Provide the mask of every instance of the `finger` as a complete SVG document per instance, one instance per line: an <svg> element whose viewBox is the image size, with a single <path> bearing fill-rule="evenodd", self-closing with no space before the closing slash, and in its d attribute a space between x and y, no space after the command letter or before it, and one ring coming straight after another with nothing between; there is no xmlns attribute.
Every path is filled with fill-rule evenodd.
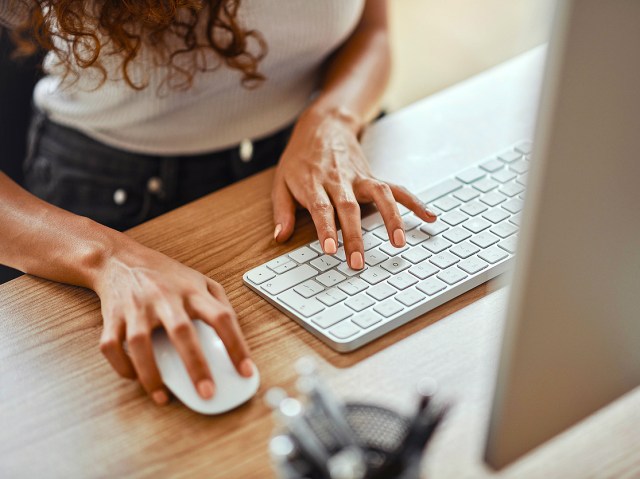
<svg viewBox="0 0 640 479"><path fill-rule="evenodd" d="M338 243L336 229L334 209L326 192L322 186L316 186L310 194L309 200L306 202L306 206L310 213L317 231L319 241L322 246L323 250L326 254L335 254L337 251Z"/></svg>
<svg viewBox="0 0 640 479"><path fill-rule="evenodd" d="M139 316L134 317L130 316L127 319L127 329L126 333L128 348L132 362L137 374L138 379L145 390L159 406L168 403L168 395L163 385L161 377L156 364L152 348L151 329L148 318Z"/></svg>
<svg viewBox="0 0 640 479"><path fill-rule="evenodd" d="M388 236L393 245L399 248L405 246L406 241L403 221L398 209L397 204L390 187L386 183L372 179L366 179L357 188L360 200L374 201L384 221L387 230Z"/></svg>
<svg viewBox="0 0 640 479"><path fill-rule="evenodd" d="M182 305L165 302L156 305L155 312L158 318L162 322L173 345L181 358L198 394L204 399L209 399L213 397L215 390L215 386L211 372L205 358L194 324Z"/></svg>
<svg viewBox="0 0 640 479"><path fill-rule="evenodd" d="M337 212L342 232L346 256L349 267L356 270L364 268L364 249L362 237L360 207L356 199L351 186L344 185L342 186L333 188L329 193Z"/></svg>
<svg viewBox="0 0 640 479"><path fill-rule="evenodd" d="M274 234L274 241L281 242L288 240L294 231L295 223L295 209L296 211L295 201L283 179L275 178L272 192L273 214L275 227Z"/></svg>
<svg viewBox="0 0 640 479"><path fill-rule="evenodd" d="M123 345L125 339L126 327L123 316L118 318L106 321L103 330L100 341L100 350L115 371L121 376L125 378L132 379L136 379L136 373L133 365L130 359L124 350Z"/></svg>
<svg viewBox="0 0 640 479"><path fill-rule="evenodd" d="M424 221L432 223L437 220L437 214L426 205L419 198L404 187L398 185L388 184L396 201L400 203L412 211L417 216Z"/></svg>
<svg viewBox="0 0 640 479"><path fill-rule="evenodd" d="M249 349L242 334L234 312L230 305L218 300L212 296L197 295L193 295L188 298L187 305L189 312L193 318L198 318L203 320L213 327L224 344L231 360L239 374L245 377L250 377L253 373L253 364L250 358Z"/></svg>

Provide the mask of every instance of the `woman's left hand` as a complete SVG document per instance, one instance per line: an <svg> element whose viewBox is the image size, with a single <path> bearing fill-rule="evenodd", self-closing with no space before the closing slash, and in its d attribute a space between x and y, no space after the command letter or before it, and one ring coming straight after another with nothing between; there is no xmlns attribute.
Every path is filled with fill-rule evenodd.
<svg viewBox="0 0 640 479"><path fill-rule="evenodd" d="M283 154L277 167L272 194L275 227L274 238L279 242L287 240L294 231L296 203L309 210L317 230L319 240L326 254L337 253L338 242L335 218L336 213L340 223L347 260L351 269L362 269L364 265L364 252L361 226L360 203L375 203L384 221L390 240L395 247L405 246L404 225L396 203L401 203L416 214L422 221L435 222L436 216L418 198L403 187L382 181L373 177L356 135L359 127L349 115L339 111L322 114L308 109L298 120L288 145Z"/></svg>

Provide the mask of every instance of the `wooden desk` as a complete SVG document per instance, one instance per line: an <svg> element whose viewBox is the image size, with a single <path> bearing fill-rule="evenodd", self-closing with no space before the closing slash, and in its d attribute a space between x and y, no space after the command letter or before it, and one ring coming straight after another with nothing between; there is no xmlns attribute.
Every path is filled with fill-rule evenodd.
<svg viewBox="0 0 640 479"><path fill-rule="evenodd" d="M286 246L276 246L272 241L270 187L273 171L268 171L131 230L130 236L222 282L236 310L262 376L260 392L251 402L225 416L203 417L175 402L164 408L155 407L137 384L118 378L97 350L101 326L99 302L92 292L26 276L0 287L0 477L164 477L273 478L266 447L274 423L261 397L269 387L280 386L294 392L293 360L307 354L319 358L330 382L344 397L375 401L408 412L413 405L413 386L418 378L428 375L439 380L442 396L456 402L451 415L434 441L424 467L428 478L486 477L495 475L482 466L481 455L507 292L494 281L481 286L352 354L336 354L241 284L241 274L253 266L312 240L315 231L304 213L294 237ZM543 51L537 50L383 120L369 132L364 141L376 174L418 189L465 164L525 136L530 136ZM504 477L640 477L640 390L636 390L499 474Z"/></svg>

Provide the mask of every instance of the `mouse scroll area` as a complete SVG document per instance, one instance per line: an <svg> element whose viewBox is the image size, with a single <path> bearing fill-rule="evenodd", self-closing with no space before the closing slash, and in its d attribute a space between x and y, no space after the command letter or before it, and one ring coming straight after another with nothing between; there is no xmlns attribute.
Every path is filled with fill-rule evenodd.
<svg viewBox="0 0 640 479"><path fill-rule="evenodd" d="M242 377L236 370L227 352L226 347L213 328L201 320L194 320L194 324L204 355L213 377L216 387L213 398L206 400L199 396L179 354L174 347L164 329L155 330L152 337L154 355L163 381L176 397L188 407L198 413L212 415L227 412L243 404L256 394L260 383L259 371L254 367L253 375L248 378Z"/></svg>

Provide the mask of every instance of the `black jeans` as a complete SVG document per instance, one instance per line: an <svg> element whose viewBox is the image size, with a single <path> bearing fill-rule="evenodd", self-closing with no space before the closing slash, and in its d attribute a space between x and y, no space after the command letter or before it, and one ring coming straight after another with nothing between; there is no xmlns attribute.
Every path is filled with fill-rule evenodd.
<svg viewBox="0 0 640 479"><path fill-rule="evenodd" d="M276 164L287 143L292 127L288 127L269 137L252 143L253 151L249 161L245 150L243 162L239 147L207 154L188 156L158 156L139 154L113 148L91 138L76 130L54 123L41 111L35 108L28 138L28 150L24 165L25 185L32 193L50 203L118 230L127 229Z"/></svg>

